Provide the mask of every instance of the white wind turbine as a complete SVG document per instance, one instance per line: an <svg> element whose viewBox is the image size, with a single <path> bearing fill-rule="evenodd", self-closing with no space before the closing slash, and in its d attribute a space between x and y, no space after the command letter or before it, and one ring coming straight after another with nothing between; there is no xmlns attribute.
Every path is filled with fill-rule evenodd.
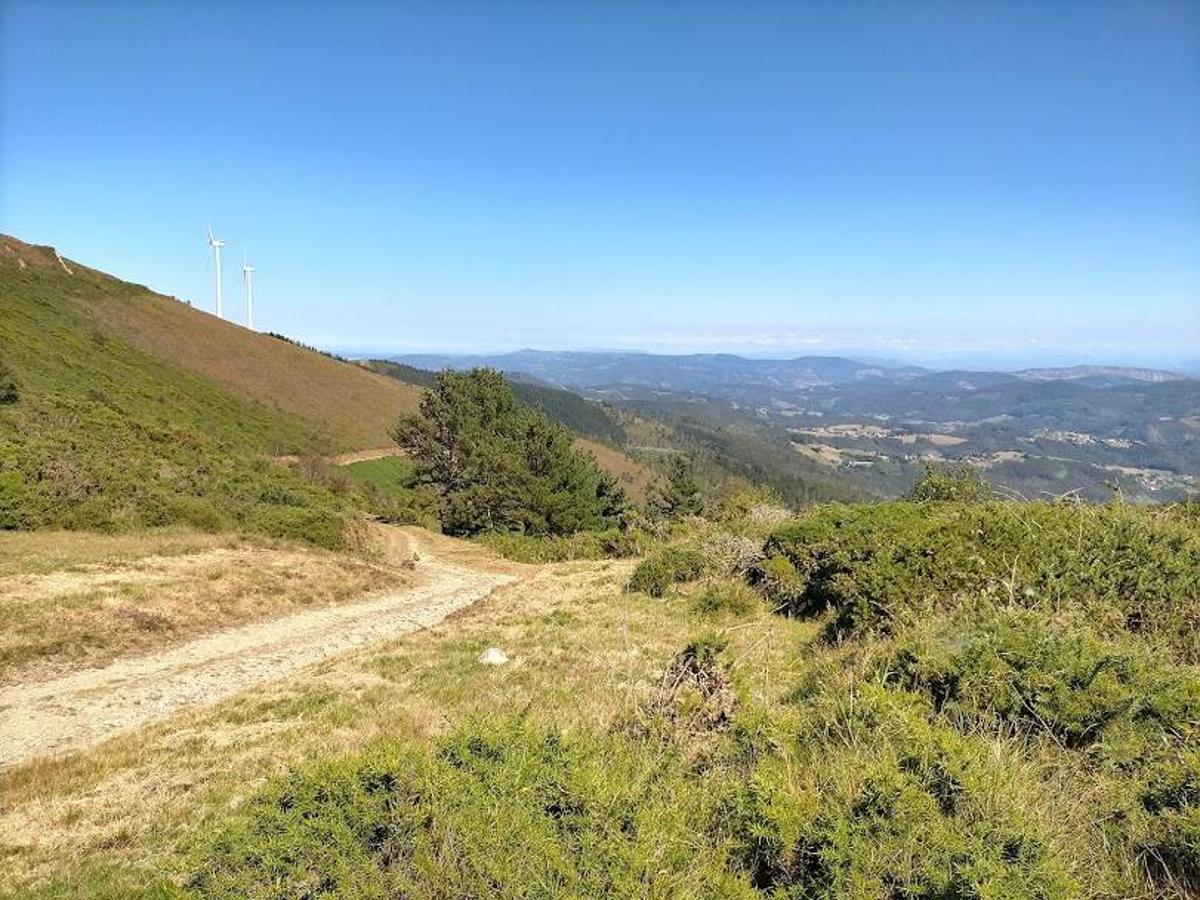
<svg viewBox="0 0 1200 900"><path fill-rule="evenodd" d="M215 273L215 287L216 315L223 318L222 299L221 268L220 259L220 248L225 246L225 241L214 237L210 224L207 228L208 238L208 242L213 249Z"/></svg>
<svg viewBox="0 0 1200 900"><path fill-rule="evenodd" d="M253 274L255 270L253 266L247 264L244 252L243 253L243 266L246 306L246 318L247 328L253 330Z"/></svg>

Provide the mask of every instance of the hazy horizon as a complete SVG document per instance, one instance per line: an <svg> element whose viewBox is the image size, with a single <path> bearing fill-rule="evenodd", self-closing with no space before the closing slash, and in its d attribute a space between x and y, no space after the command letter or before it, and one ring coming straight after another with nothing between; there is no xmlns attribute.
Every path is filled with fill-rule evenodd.
<svg viewBox="0 0 1200 900"><path fill-rule="evenodd" d="M949 350L941 353L857 347L800 347L790 351L747 348L703 348L687 349L626 345L564 347L548 346L515 346L409 347L380 344L319 344L321 349L353 358L387 358L411 356L442 356L453 357L498 356L526 351L549 353L626 353L669 356L707 355L730 355L757 360L788 360L804 357L843 357L866 363L895 366L915 366L937 370L969 368L984 371L1012 371L1029 368L1064 368L1080 366L1102 366L1158 369L1195 377L1200 375L1200 355L1193 349L1183 348L1176 354L1079 352L1055 348L1035 348L1023 353L982 350Z"/></svg>

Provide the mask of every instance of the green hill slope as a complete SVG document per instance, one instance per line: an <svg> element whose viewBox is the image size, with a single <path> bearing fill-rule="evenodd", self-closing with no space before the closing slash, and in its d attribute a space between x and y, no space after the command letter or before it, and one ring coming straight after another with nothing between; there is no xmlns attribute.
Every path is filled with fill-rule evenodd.
<svg viewBox="0 0 1200 900"><path fill-rule="evenodd" d="M387 424L415 403L417 391L355 367L216 319L179 302L61 259L52 249L34 247L7 237L0 239L0 360L15 388L0 409L0 527L120 528L179 523L212 529L238 527L274 534L294 534L326 544L338 543L349 504L267 458L287 454L302 455L373 446L385 442Z"/></svg>

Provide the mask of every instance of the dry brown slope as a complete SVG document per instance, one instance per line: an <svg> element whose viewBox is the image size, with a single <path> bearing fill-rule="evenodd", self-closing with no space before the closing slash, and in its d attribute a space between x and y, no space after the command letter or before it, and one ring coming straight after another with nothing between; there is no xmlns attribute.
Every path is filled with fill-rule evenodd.
<svg viewBox="0 0 1200 900"><path fill-rule="evenodd" d="M378 447L388 442L388 430L399 413L416 409L420 389L221 319L183 302L57 257L53 248L33 246L8 236L0 236L0 258L15 260L20 265L56 271L67 280L80 279L111 286L111 290L91 291L77 301L99 325L138 347L166 359L180 367L206 376L233 392L305 420L320 438L324 450L335 453Z"/></svg>

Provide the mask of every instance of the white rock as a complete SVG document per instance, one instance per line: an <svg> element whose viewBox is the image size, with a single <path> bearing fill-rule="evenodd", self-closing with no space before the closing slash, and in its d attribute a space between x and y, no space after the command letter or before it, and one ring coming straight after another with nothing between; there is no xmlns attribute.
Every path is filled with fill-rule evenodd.
<svg viewBox="0 0 1200 900"><path fill-rule="evenodd" d="M479 662L485 665L494 666L505 665L508 661L508 656L502 649L495 647L489 647L479 656Z"/></svg>

